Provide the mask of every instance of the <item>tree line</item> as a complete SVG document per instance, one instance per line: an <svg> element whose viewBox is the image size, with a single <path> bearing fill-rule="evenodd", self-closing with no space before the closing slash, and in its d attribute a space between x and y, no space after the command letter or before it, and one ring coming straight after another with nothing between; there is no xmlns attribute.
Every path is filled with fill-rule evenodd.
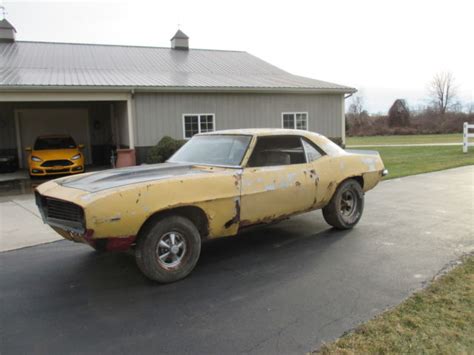
<svg viewBox="0 0 474 355"><path fill-rule="evenodd" d="M364 98L361 94L352 96L346 115L346 135L351 136L385 135L400 134L429 134L462 132L462 122L474 123L474 106L471 102L463 112L462 106L457 99L457 90L454 75L450 72L440 72L433 76L428 89L429 105L420 110L411 110L405 99L396 99L386 115L369 115L364 106Z"/></svg>

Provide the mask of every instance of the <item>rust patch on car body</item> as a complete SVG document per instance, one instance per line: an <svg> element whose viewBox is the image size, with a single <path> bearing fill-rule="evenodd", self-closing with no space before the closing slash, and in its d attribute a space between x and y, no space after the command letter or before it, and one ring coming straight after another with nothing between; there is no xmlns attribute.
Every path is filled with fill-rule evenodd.
<svg viewBox="0 0 474 355"><path fill-rule="evenodd" d="M235 204L235 215L228 221L224 225L226 229L227 229L234 224L239 223L240 221L240 199L236 199Z"/></svg>

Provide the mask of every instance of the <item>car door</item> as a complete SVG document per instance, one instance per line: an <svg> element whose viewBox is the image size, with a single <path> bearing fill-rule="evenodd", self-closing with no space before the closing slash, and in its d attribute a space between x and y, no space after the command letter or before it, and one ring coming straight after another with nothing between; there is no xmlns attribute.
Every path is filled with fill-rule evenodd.
<svg viewBox="0 0 474 355"><path fill-rule="evenodd" d="M316 189L315 178L311 171L313 166L307 163L306 156L300 137L296 135L282 136L259 136L246 166L242 173L241 200L241 214L240 223L241 227L259 223L263 223L310 209L314 204L314 198Z"/></svg>
<svg viewBox="0 0 474 355"><path fill-rule="evenodd" d="M305 138L302 138L302 142L309 168L309 175L315 187L314 196L313 194L314 199L312 208L315 209L323 207L330 199L336 187L336 183L334 179L335 174L335 170L340 168L336 163L335 159L325 154L323 150L317 146L314 142L311 142Z"/></svg>

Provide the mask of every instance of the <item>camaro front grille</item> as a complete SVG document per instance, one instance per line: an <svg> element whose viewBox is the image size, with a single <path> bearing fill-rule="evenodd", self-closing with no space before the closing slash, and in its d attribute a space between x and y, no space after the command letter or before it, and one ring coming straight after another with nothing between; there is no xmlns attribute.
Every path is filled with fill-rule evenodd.
<svg viewBox="0 0 474 355"><path fill-rule="evenodd" d="M74 204L67 202L50 198L46 198L47 214L48 218L52 218L65 220L69 221L82 222L83 217L83 213L82 208Z"/></svg>
<svg viewBox="0 0 474 355"><path fill-rule="evenodd" d="M68 166L73 165L73 162L69 160L49 160L44 162L40 165L43 167L47 167L62 166Z"/></svg>
<svg viewBox="0 0 474 355"><path fill-rule="evenodd" d="M41 213L44 221L48 224L76 232L82 233L85 231L84 214L83 209L79 206L70 202L43 196L36 192L35 194L36 202Z"/></svg>

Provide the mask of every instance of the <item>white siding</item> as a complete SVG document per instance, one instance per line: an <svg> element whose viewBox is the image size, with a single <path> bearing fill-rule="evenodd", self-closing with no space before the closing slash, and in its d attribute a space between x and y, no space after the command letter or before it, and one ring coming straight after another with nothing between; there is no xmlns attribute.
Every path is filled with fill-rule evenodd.
<svg viewBox="0 0 474 355"><path fill-rule="evenodd" d="M154 145L162 136L167 135L181 139L183 138L182 115L186 113L199 113L203 112L215 114L215 124L217 130L237 128L281 128L281 112L308 112L308 126L309 130L318 132L329 137L340 138L344 134L341 120L344 97L340 94L200 94L183 94L137 93L135 97L136 117L136 145L144 147Z"/></svg>

